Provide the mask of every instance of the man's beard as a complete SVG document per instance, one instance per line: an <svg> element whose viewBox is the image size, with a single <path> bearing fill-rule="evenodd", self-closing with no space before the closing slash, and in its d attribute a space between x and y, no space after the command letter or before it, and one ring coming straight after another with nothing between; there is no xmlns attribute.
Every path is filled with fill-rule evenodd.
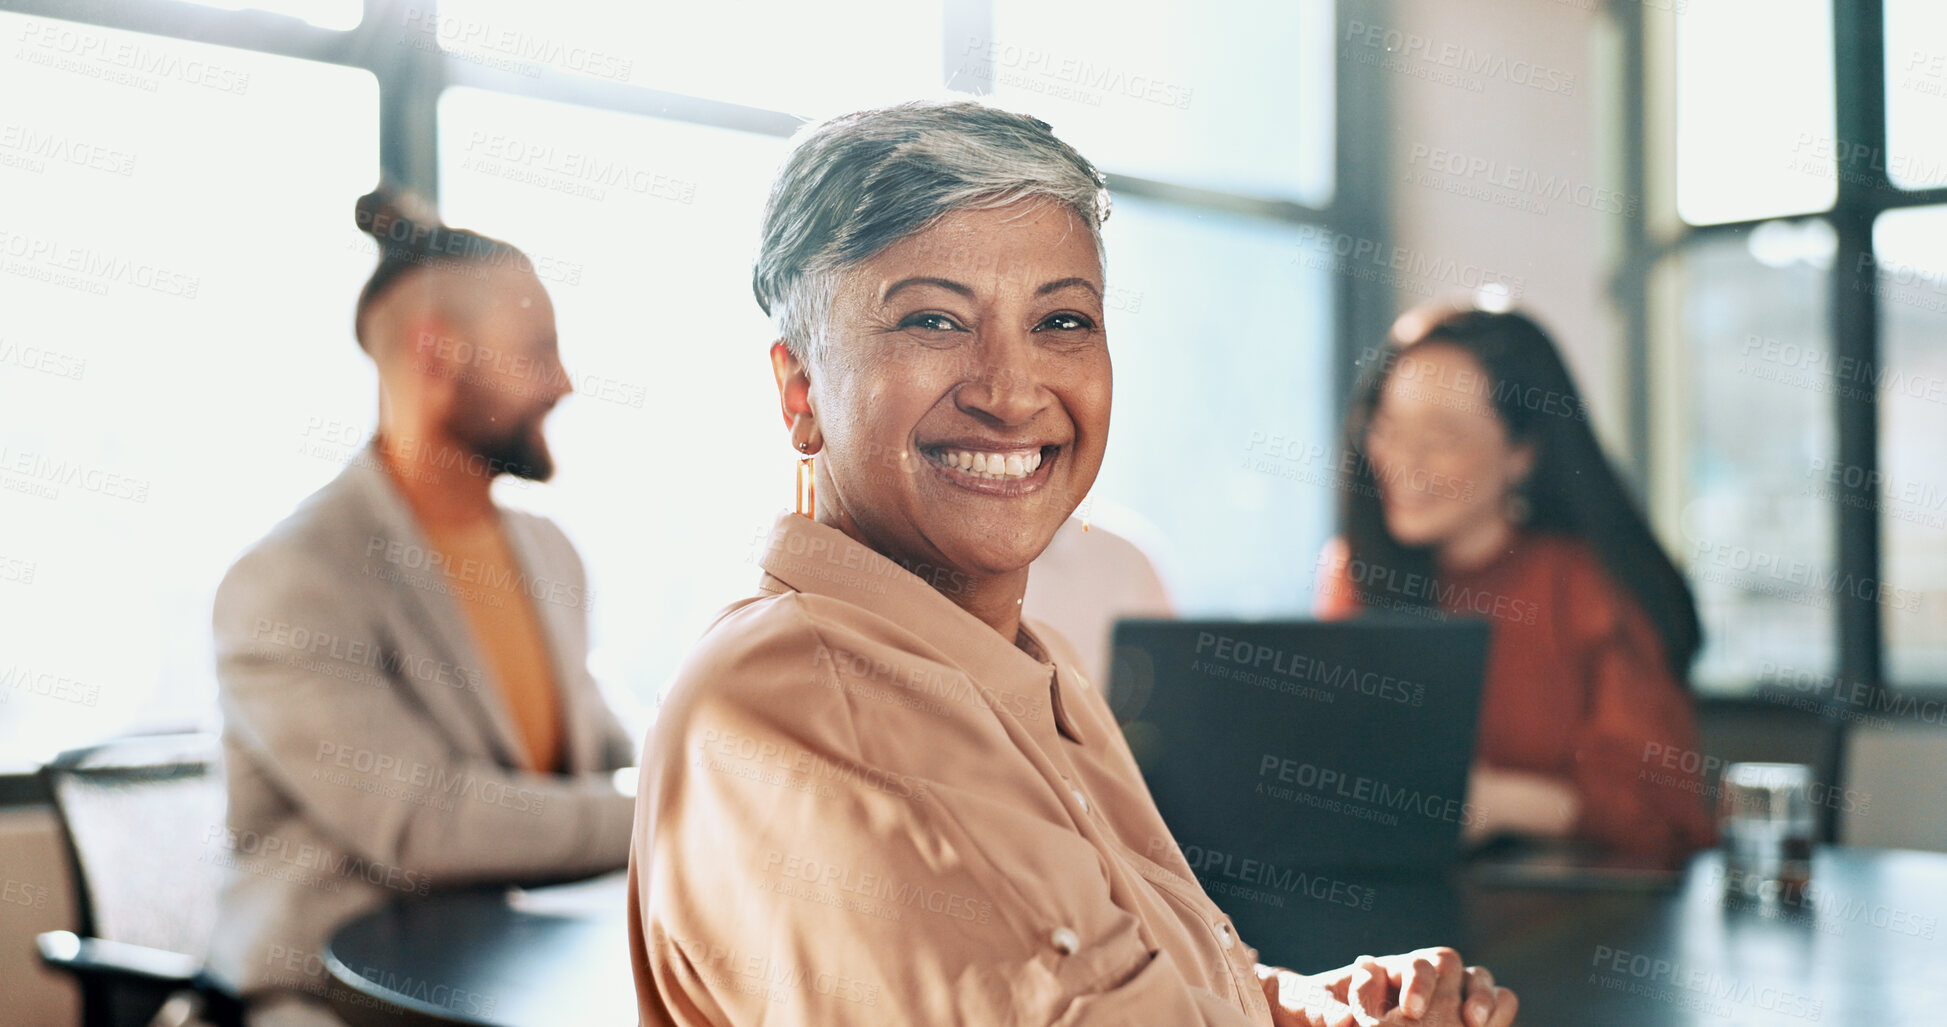
<svg viewBox="0 0 1947 1027"><path fill-rule="evenodd" d="M463 407L455 411L448 428L451 435L469 450L469 454L484 461L490 477L502 473L533 481L544 482L550 479L554 470L553 460L539 429L545 412L507 426L496 423L479 407Z"/></svg>

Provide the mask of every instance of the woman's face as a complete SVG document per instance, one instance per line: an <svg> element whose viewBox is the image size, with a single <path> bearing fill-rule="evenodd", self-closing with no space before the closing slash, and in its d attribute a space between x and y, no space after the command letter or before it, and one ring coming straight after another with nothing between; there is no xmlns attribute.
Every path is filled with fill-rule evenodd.
<svg viewBox="0 0 1947 1027"><path fill-rule="evenodd" d="M1398 356L1380 394L1364 443L1377 481L1387 530L1403 545L1444 549L1508 526L1507 496L1533 467L1533 448L1513 441L1491 401L1492 383L1479 361L1458 346L1432 341L1415 347Z"/></svg>
<svg viewBox="0 0 1947 1027"><path fill-rule="evenodd" d="M1022 569L1037 556L1090 488L1101 465L1110 419L1111 367L1103 316L1103 273L1090 232L1076 215L1058 203L1026 201L1000 209L956 212L847 272L834 299L827 344L810 369L809 397L819 459L818 501L842 529L938 583L940 571L989 576Z"/></svg>

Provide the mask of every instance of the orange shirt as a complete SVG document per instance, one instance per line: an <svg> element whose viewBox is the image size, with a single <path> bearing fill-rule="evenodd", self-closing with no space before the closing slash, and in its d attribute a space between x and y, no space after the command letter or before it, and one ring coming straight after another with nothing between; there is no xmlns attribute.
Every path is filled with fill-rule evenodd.
<svg viewBox="0 0 1947 1027"><path fill-rule="evenodd" d="M496 517L459 528L421 525L433 547L446 558L446 574L453 583L452 596L463 611L477 646L494 672L502 697L524 742L530 770L549 774L559 770L562 744L560 706L547 643L540 620L522 584L525 578Z"/></svg>
<svg viewBox="0 0 1947 1027"><path fill-rule="evenodd" d="M1619 853L1673 860L1712 843L1715 833L1699 775L1671 769L1663 754L1700 752L1690 697L1669 670L1660 639L1640 606L1614 583L1593 552L1579 539L1550 533L1520 533L1504 556L1476 571L1441 576L1435 594L1446 613L1488 618L1492 624L1476 758L1490 766L1551 776L1570 784L1581 798L1581 811L1575 834ZM1343 541L1336 541L1321 566L1318 612L1323 617L1345 617L1361 610L1355 581L1372 577L1349 561ZM1698 757L1673 762L1700 765ZM1426 589L1407 580L1402 587Z"/></svg>

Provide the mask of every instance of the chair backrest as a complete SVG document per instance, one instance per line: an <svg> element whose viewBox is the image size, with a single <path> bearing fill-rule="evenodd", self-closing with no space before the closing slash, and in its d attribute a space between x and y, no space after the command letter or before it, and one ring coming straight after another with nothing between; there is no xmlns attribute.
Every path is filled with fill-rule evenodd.
<svg viewBox="0 0 1947 1027"><path fill-rule="evenodd" d="M1947 779L1947 732L1923 719L1927 708L1922 706L1905 722L1882 716L1869 726L1849 730L1846 762L1848 793L1842 797L1840 840L1849 845L1947 852L1947 796L1940 784Z"/></svg>
<svg viewBox="0 0 1947 1027"><path fill-rule="evenodd" d="M215 734L175 734L127 738L63 753L41 770L65 831L79 899L79 925L84 936L137 944L203 958L214 925L218 894L226 872L206 836L211 826L225 823L225 802L221 743Z"/></svg>

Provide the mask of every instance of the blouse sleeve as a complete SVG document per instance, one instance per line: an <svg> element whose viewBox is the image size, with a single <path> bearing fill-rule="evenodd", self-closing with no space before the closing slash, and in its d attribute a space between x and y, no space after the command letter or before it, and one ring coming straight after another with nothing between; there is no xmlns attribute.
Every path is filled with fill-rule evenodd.
<svg viewBox="0 0 1947 1027"><path fill-rule="evenodd" d="M844 681L819 670L827 625L790 609L788 595L761 614L715 628L676 684L645 752L630 881L631 946L643 1024L790 1027L847 1023L910 1023L1102 1025L1146 1023L1246 1027L1252 1020L1191 986L1167 953L1150 949L1135 915L1115 904L1093 849L1066 822L1031 767L1014 768L999 717L944 715L937 709L904 712L892 745L865 741Z"/></svg>
<svg viewBox="0 0 1947 1027"><path fill-rule="evenodd" d="M1578 733L1572 777L1582 803L1577 833L1619 853L1673 863L1714 841L1715 830L1704 801L1702 777L1675 768L1700 765L1696 724L1690 697L1671 672L1654 629L1638 605L1609 582L1607 575L1591 562L1581 571L1583 600L1574 602L1586 665L1587 714Z"/></svg>

